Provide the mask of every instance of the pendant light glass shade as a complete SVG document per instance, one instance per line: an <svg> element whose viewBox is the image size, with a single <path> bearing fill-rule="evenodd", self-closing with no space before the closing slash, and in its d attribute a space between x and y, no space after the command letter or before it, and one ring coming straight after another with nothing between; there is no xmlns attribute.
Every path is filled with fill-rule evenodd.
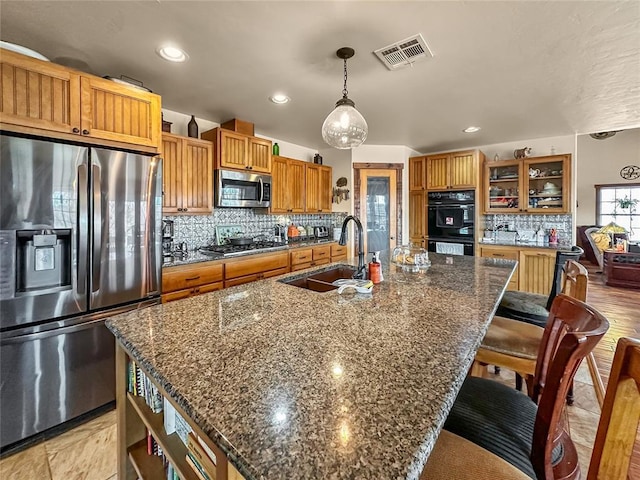
<svg viewBox="0 0 640 480"><path fill-rule="evenodd" d="M322 136L324 141L329 145L338 149L347 149L359 146L365 141L368 131L368 126L363 116L357 110L354 106L347 104L342 104L342 100L337 103L335 109L328 115L323 124L322 129Z"/></svg>
<svg viewBox="0 0 640 480"><path fill-rule="evenodd" d="M368 131L368 125L364 118L357 110L353 101L347 97L347 59L354 55L354 50L348 47L343 47L336 52L337 56L344 60L344 80L343 97L337 102L334 110L328 115L323 124L322 129L322 136L324 141L332 147L339 149L348 149L359 146L365 141Z"/></svg>

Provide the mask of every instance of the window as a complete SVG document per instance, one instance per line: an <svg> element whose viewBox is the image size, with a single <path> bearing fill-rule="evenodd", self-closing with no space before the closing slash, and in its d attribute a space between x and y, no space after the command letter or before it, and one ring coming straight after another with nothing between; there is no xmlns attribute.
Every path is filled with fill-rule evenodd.
<svg viewBox="0 0 640 480"><path fill-rule="evenodd" d="M636 240L640 240L640 184L635 183L631 184L596 185L596 216L598 225L605 225L613 221L627 230L629 239Z"/></svg>

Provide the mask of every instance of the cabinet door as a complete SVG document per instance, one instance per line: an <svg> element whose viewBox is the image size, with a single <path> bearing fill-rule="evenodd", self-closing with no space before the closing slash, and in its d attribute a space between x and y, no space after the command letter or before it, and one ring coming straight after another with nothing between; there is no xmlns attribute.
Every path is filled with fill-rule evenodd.
<svg viewBox="0 0 640 480"><path fill-rule="evenodd" d="M306 165L306 181L305 204L305 211L309 213L318 213L320 210L320 172L319 165Z"/></svg>
<svg viewBox="0 0 640 480"><path fill-rule="evenodd" d="M527 212L538 213L563 213L570 212L570 155L560 155L527 159L524 163L522 177L525 182L523 205Z"/></svg>
<svg viewBox="0 0 640 480"><path fill-rule="evenodd" d="M319 202L319 210L322 212L332 212L332 171L331 167L325 166L321 166L319 169L319 193L320 197Z"/></svg>
<svg viewBox="0 0 640 480"><path fill-rule="evenodd" d="M303 213L305 210L305 193L306 189L305 166L305 162L294 160L288 160L287 165L287 199L288 209L287 211L295 213Z"/></svg>
<svg viewBox="0 0 640 480"><path fill-rule="evenodd" d="M107 140L154 147L161 147L161 113L160 96L118 84L112 81L94 77L81 76L81 113L82 121L81 134Z"/></svg>
<svg viewBox="0 0 640 480"><path fill-rule="evenodd" d="M162 303L165 303L186 298L191 297L194 293L192 288L183 290L167 293L161 295L161 299Z"/></svg>
<svg viewBox="0 0 640 480"><path fill-rule="evenodd" d="M472 152L460 152L458 153L452 153L448 162L449 178L448 185L452 188L467 188L471 189L476 187L477 183L477 176L476 155Z"/></svg>
<svg viewBox="0 0 640 480"><path fill-rule="evenodd" d="M480 248L480 256L484 257L500 259L519 260L519 251L515 248L510 248L510 249L499 247L483 247ZM507 290L517 291L519 287L519 273L520 265L518 265L507 286Z"/></svg>
<svg viewBox="0 0 640 480"><path fill-rule="evenodd" d="M220 157L219 159L221 168L242 169L247 169L248 165L248 139L246 136L230 131L224 129L220 129L220 142L219 146L220 152Z"/></svg>
<svg viewBox="0 0 640 480"><path fill-rule="evenodd" d="M0 103L0 121L4 123L72 134L80 134L80 76L60 66L21 55L3 49L1 59L0 91L3 99Z"/></svg>
<svg viewBox="0 0 640 480"><path fill-rule="evenodd" d="M519 255L520 268L519 275L519 290L523 291L548 295L551 289L553 278L556 252L551 250L522 249Z"/></svg>
<svg viewBox="0 0 640 480"><path fill-rule="evenodd" d="M180 212L182 207L182 164L181 160L182 154L182 144L180 138L167 134L163 134L162 139L162 148L161 152L163 160L163 214L171 214Z"/></svg>
<svg viewBox="0 0 640 480"><path fill-rule="evenodd" d="M309 248L300 248L290 252L290 264L292 267L296 265L306 264L310 264L313 260L313 249Z"/></svg>
<svg viewBox="0 0 640 480"><path fill-rule="evenodd" d="M426 158L426 186L428 190L447 190L448 186L448 168L449 154L441 155L430 156Z"/></svg>
<svg viewBox="0 0 640 480"><path fill-rule="evenodd" d="M212 210L213 200L212 155L212 145L210 142L194 139L185 138L181 141L183 145L182 154L183 184L182 207L182 212L187 212L191 214L195 214L199 213L210 214Z"/></svg>
<svg viewBox="0 0 640 480"><path fill-rule="evenodd" d="M512 160L513 161L486 162L484 169L484 213L517 213L522 211L523 188L521 179L522 169L522 162L518 160Z"/></svg>
<svg viewBox="0 0 640 480"><path fill-rule="evenodd" d="M252 137L248 137L249 158L248 165L252 171L259 173L271 173L272 142L269 140Z"/></svg>
<svg viewBox="0 0 640 480"><path fill-rule="evenodd" d="M409 191L418 191L426 189L425 174L425 157L413 157L409 159Z"/></svg>
<svg viewBox="0 0 640 480"><path fill-rule="evenodd" d="M426 235L426 217L427 213L426 200L426 192L422 191L414 191L409 193L409 235L411 239L421 238Z"/></svg>
<svg viewBox="0 0 640 480"><path fill-rule="evenodd" d="M330 259L331 255L331 245L323 245L321 246L317 246L313 248L313 261L317 263L319 261L325 259Z"/></svg>
<svg viewBox="0 0 640 480"><path fill-rule="evenodd" d="M290 207L289 206L287 200L289 187L288 182L288 162L286 158L276 156L272 156L272 177L271 200L270 213L286 213Z"/></svg>

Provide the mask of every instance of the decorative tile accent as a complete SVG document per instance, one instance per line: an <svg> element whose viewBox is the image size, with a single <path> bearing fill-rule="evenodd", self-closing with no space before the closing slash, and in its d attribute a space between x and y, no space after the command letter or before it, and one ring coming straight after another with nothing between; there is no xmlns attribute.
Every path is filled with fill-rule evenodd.
<svg viewBox="0 0 640 480"><path fill-rule="evenodd" d="M558 244L561 246L571 246L572 231L573 229L571 215L567 214L544 215L499 214L482 215L480 218L479 228L484 229L493 229L500 225L512 225L517 230L537 230L541 227L547 232L554 227L558 231Z"/></svg>
<svg viewBox="0 0 640 480"><path fill-rule="evenodd" d="M260 214L252 209L242 208L219 208L214 210L211 216L200 215L196 216L166 216L165 219L174 221L174 243L186 242L190 251L199 247L214 244L215 239L216 226L223 225L240 225L243 235L249 237L263 237L272 239L275 234L275 225L281 223L301 225L322 226L329 227L331 236L333 228L340 227L347 214L342 212L322 214L298 214L282 215Z"/></svg>

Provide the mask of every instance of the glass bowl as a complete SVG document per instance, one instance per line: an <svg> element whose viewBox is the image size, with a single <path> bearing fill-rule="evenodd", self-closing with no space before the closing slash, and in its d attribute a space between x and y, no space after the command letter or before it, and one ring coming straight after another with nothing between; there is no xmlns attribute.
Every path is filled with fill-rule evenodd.
<svg viewBox="0 0 640 480"><path fill-rule="evenodd" d="M392 253L391 263L399 267L404 271L414 273L427 270L430 267L431 263L429 259L428 251L419 245L411 244L407 245L401 246L395 248Z"/></svg>

